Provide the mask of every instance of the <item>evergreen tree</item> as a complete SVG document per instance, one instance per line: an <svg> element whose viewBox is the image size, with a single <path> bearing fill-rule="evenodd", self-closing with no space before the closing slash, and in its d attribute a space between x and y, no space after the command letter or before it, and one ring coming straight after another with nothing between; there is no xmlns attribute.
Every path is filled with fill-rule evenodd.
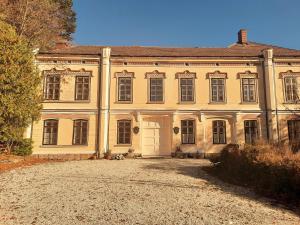
<svg viewBox="0 0 300 225"><path fill-rule="evenodd" d="M41 78L34 63L34 54L27 41L23 38L17 35L13 27L2 21L0 21L0 142L4 142L7 146L8 153L23 139L23 134L26 128L30 125L31 121L39 118L41 107Z"/></svg>

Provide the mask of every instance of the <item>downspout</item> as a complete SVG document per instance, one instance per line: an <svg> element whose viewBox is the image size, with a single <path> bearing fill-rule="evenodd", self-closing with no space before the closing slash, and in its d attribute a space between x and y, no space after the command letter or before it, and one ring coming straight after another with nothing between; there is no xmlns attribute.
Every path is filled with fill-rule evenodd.
<svg viewBox="0 0 300 225"><path fill-rule="evenodd" d="M105 97L104 114L104 153L107 153L109 149L109 123L110 117L109 119L110 109L110 78L111 80L110 73L110 55L111 49L107 47L108 48L104 48L102 52L102 63L104 67L105 65L105 72L104 70L105 76Z"/></svg>
<svg viewBox="0 0 300 225"><path fill-rule="evenodd" d="M277 137L277 142L279 145L279 143L281 139L280 137L279 126L278 109L277 95L276 88L275 71L275 66L274 59L272 59L273 63L272 64L273 80L273 85L275 100L275 111L276 121Z"/></svg>
<svg viewBox="0 0 300 225"><path fill-rule="evenodd" d="M263 66L263 76L264 92L265 108L265 113L266 125L267 127L266 132L268 143L270 142L269 126L269 122L268 109L267 99L266 86L265 68L265 63L264 61L262 62Z"/></svg>
<svg viewBox="0 0 300 225"><path fill-rule="evenodd" d="M100 157L100 131L101 109L101 102L102 95L101 97L102 90L101 92L102 76L102 71L101 60L101 56L99 57L100 61L99 63L98 82L97 99L97 115L96 132L96 148L95 150L96 154L96 158L99 159Z"/></svg>

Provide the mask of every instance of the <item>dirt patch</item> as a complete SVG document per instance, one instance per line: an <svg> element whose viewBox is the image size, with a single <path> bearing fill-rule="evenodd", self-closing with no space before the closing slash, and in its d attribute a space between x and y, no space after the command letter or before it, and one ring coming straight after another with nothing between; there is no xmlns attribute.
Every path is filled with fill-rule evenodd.
<svg viewBox="0 0 300 225"><path fill-rule="evenodd" d="M59 161L60 160L41 159L30 156L24 156L26 157L21 156L17 156L11 155L1 154L0 157L0 173L11 170L13 169L26 167L38 164L51 162L55 161Z"/></svg>

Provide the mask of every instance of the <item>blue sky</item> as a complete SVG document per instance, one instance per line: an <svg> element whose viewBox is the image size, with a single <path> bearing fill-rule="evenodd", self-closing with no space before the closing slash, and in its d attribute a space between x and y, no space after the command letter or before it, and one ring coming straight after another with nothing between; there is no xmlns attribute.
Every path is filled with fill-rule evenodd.
<svg viewBox="0 0 300 225"><path fill-rule="evenodd" d="M237 33L240 28L244 28L248 30L248 39L252 41L277 45L285 47L300 49L300 0L74 0L74 8L77 14L77 30L74 36L74 42L78 44L89 45L124 45L128 46L133 45L149 46L208 47L224 47L236 41L237 37Z"/></svg>

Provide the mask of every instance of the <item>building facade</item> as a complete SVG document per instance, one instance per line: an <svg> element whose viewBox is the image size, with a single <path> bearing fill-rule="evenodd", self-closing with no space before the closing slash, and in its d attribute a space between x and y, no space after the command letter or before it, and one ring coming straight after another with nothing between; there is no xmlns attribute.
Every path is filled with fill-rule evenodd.
<svg viewBox="0 0 300 225"><path fill-rule="evenodd" d="M238 34L238 41L227 48L177 48L141 47L68 46L64 45L50 51L40 52L37 56L37 62L44 79L43 84L44 100L41 120L33 123L27 134L34 142L34 154L94 154L101 155L109 150L113 153L126 153L130 148L143 155L169 155L179 148L187 152L217 153L229 143L244 144L260 139L289 144L300 139L300 127L298 93L298 81L300 74L300 51L247 41L247 30L241 30Z"/></svg>

